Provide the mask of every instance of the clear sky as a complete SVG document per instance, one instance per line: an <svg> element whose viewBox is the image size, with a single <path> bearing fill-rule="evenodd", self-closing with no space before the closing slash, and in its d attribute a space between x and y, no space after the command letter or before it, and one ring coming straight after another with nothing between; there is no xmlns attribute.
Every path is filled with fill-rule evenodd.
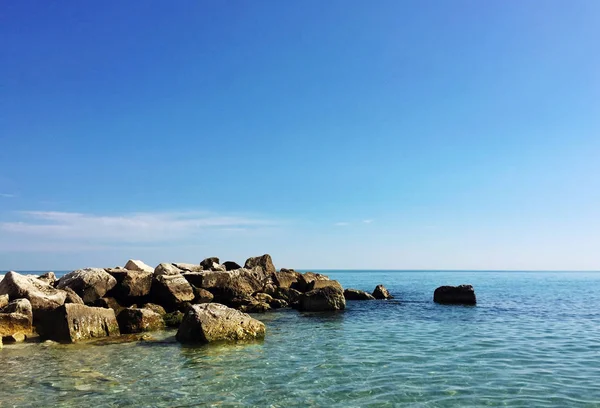
<svg viewBox="0 0 600 408"><path fill-rule="evenodd" d="M600 269L600 1L572 1L357 1L28 1L3 1L0 8L0 269L67 269L89 266L115 266L137 257L152 265L164 261L198 262L209 255L242 262L248 256L271 252L277 267L315 268L486 269Z"/></svg>

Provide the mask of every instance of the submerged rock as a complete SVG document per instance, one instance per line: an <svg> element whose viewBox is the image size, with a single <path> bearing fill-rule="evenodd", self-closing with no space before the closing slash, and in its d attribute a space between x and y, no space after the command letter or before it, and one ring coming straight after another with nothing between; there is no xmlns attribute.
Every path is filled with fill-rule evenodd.
<svg viewBox="0 0 600 408"><path fill-rule="evenodd" d="M355 289L345 289L344 292L344 296L346 300L375 300L375 297L374 297L370 294L364 291Z"/></svg>
<svg viewBox="0 0 600 408"><path fill-rule="evenodd" d="M59 289L70 288L81 297L84 303L92 303L103 296L117 284L117 280L103 269L99 268L87 268L73 271L65 275L58 281L57 288Z"/></svg>
<svg viewBox="0 0 600 408"><path fill-rule="evenodd" d="M148 272L152 273L154 272L154 268L146 264L140 260L130 260L126 263L125 268L126 270L144 272Z"/></svg>
<svg viewBox="0 0 600 408"><path fill-rule="evenodd" d="M117 336L120 334L118 324L113 310L76 304L65 304L45 316L44 321L37 328L41 338L62 342L70 343L95 338L113 336Z"/></svg>
<svg viewBox="0 0 600 408"><path fill-rule="evenodd" d="M442 286L437 288L434 292L434 302L442 304L453 304L476 305L476 298L473 286L471 285L461 285L459 286Z"/></svg>
<svg viewBox="0 0 600 408"><path fill-rule="evenodd" d="M310 291L300 296L297 308L302 311L332 311L345 309L346 303L342 290L334 286L328 286Z"/></svg>
<svg viewBox="0 0 600 408"><path fill-rule="evenodd" d="M264 324L248 315L239 311L220 304L210 303L211 304L194 305L190 307L185 315L177 333L176 338L179 342L186 343L208 343L218 341L234 341L251 340L264 338L266 330Z"/></svg>
<svg viewBox="0 0 600 408"><path fill-rule="evenodd" d="M120 332L124 334L140 333L143 332L160 330L165 327L165 323L161 315L149 309L128 308L130 309L125 309L120 312L117 317L117 321L119 325Z"/></svg>
<svg viewBox="0 0 600 408"><path fill-rule="evenodd" d="M376 299L381 299L379 300L386 299L392 299L393 297L386 288L382 285L377 285L372 294L372 296Z"/></svg>

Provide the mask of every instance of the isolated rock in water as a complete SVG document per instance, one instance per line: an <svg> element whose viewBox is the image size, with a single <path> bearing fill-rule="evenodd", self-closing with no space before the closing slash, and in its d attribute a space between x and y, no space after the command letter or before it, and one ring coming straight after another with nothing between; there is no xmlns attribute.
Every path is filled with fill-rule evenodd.
<svg viewBox="0 0 600 408"><path fill-rule="evenodd" d="M244 313L220 304L210 303L211 304L194 305L190 307L184 317L176 337L179 342L186 343L208 343L218 341L234 341L251 340L264 338L266 330L265 325L261 322Z"/></svg>
<svg viewBox="0 0 600 408"><path fill-rule="evenodd" d="M225 267L226 271L236 270L237 269L241 269L242 267L238 264L236 262L230 261L226 261L221 265Z"/></svg>
<svg viewBox="0 0 600 408"><path fill-rule="evenodd" d="M224 266L219 264L219 258L217 257L211 257L203 260L200 264L205 271L222 271L224 272L226 270Z"/></svg>
<svg viewBox="0 0 600 408"><path fill-rule="evenodd" d="M25 276L11 271L6 274L4 278L0 283L0 295L7 295L12 299L25 298L30 301L34 315L41 310L52 310L63 305L67 296L66 292L56 289L44 282L35 278Z"/></svg>
<svg viewBox="0 0 600 408"><path fill-rule="evenodd" d="M383 285L377 285L372 294L372 296L376 299L392 299L393 297Z"/></svg>
<svg viewBox="0 0 600 408"><path fill-rule="evenodd" d="M307 291L313 291L311 290L327 287L333 287L337 289L343 293L344 289L343 288L339 282L335 280L314 280L307 285Z"/></svg>
<svg viewBox="0 0 600 408"><path fill-rule="evenodd" d="M192 285L195 296L194 301L195 304L208 303L212 302L214 300L214 296L212 293L205 289L193 286Z"/></svg>
<svg viewBox="0 0 600 408"><path fill-rule="evenodd" d="M159 314L149 309L128 308L123 310L118 314L117 319L121 333L126 334L137 333L160 330L164 328L165 324L162 316Z"/></svg>
<svg viewBox="0 0 600 408"><path fill-rule="evenodd" d="M203 267L200 265L185 263L173 263L172 265L181 270L187 272L199 272L203 270Z"/></svg>
<svg viewBox="0 0 600 408"><path fill-rule="evenodd" d="M155 268L154 272L154 276L155 278L159 276L166 275L168 276L177 275L181 274L183 271L172 264L166 263L161 263Z"/></svg>
<svg viewBox="0 0 600 408"><path fill-rule="evenodd" d="M0 295L0 309L4 308L9 302L9 296L5 294L6 295Z"/></svg>
<svg viewBox="0 0 600 408"><path fill-rule="evenodd" d="M157 303L169 310L177 309L181 307L187 302L193 301L195 296L192 286L188 282L182 275L162 275L155 278L152 285L151 296L155 303Z"/></svg>
<svg viewBox="0 0 600 408"><path fill-rule="evenodd" d="M65 304L46 316L42 324L36 326L41 338L68 343L95 338L112 336L116 336L120 334L118 324L113 310L104 308L92 307L76 304Z"/></svg>
<svg viewBox="0 0 600 408"><path fill-rule="evenodd" d="M476 298L473 286L469 285L461 285L459 286L442 286L437 288L434 292L434 302L444 304L453 304L476 305Z"/></svg>
<svg viewBox="0 0 600 408"><path fill-rule="evenodd" d="M98 307L105 308L109 308L113 310L114 310L116 316L124 309L125 309L115 298L111 297L105 297L97 300L93 303L93 306Z"/></svg>
<svg viewBox="0 0 600 408"><path fill-rule="evenodd" d="M153 311L157 313L162 316L164 316L166 313L165 309L161 306L156 304L151 303L147 303L141 306L142 309L148 309Z"/></svg>
<svg viewBox="0 0 600 408"><path fill-rule="evenodd" d="M109 274L104 269L98 268L87 268L73 271L61 278L58 282L57 289L70 288L76 292L82 299L86 303L92 303L96 300L103 297L110 290L115 286L117 282L115 278Z"/></svg>
<svg viewBox="0 0 600 408"><path fill-rule="evenodd" d="M38 279L52 286L56 285L57 279L55 275L54 272L48 272L39 276Z"/></svg>
<svg viewBox="0 0 600 408"><path fill-rule="evenodd" d="M138 299L149 295L151 290L153 277L153 272L143 271L107 269L107 272L116 279L116 284L110 292L109 294L125 304L136 302Z"/></svg>
<svg viewBox="0 0 600 408"><path fill-rule="evenodd" d="M17 299L7 304L2 310L0 314L0 338L4 337L7 343L11 342L22 341L32 333L33 313L31 303L26 299Z"/></svg>
<svg viewBox="0 0 600 408"><path fill-rule="evenodd" d="M302 311L332 311L345 309L346 302L342 291L334 286L327 286L307 292L300 297L298 304L298 309Z"/></svg>
<svg viewBox="0 0 600 408"><path fill-rule="evenodd" d="M130 260L125 264L125 269L132 271L148 272L153 273L155 268L152 267L146 264L140 260Z"/></svg>
<svg viewBox="0 0 600 408"><path fill-rule="evenodd" d="M375 298L370 294L364 291L355 289L347 289L345 290L344 291L344 296L346 300L374 300Z"/></svg>
<svg viewBox="0 0 600 408"><path fill-rule="evenodd" d="M253 269L257 267L260 267L266 275L270 275L275 274L276 270L273 264L271 256L268 254L266 254L261 256L248 258L245 263L244 268L249 269Z"/></svg>

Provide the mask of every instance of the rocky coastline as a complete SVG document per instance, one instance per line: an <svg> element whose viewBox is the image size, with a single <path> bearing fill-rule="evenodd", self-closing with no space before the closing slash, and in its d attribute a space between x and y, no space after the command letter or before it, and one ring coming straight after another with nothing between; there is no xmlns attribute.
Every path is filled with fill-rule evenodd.
<svg viewBox="0 0 600 408"><path fill-rule="evenodd" d="M307 272L301 273L291 269L276 269L269 254L247 259L243 267L232 261L221 262L217 257L206 258L200 264L162 263L154 268L138 260L129 260L124 267L108 268L89 268L72 271L59 279L51 272L38 276L23 275L16 272L8 272L0 282L0 345L25 341L50 341L70 343L109 337L131 338L130 334L144 334L169 327L177 328L176 340L186 344L200 344L225 341L250 341L264 338L267 330L264 323L247 313L265 313L275 309L292 308L302 312L326 312L341 311L346 308L346 301L376 301L394 298L383 285L378 285L371 294L357 289L344 289L339 282L319 273ZM471 285L438 287L434 293L434 303L476 305L475 293Z"/></svg>

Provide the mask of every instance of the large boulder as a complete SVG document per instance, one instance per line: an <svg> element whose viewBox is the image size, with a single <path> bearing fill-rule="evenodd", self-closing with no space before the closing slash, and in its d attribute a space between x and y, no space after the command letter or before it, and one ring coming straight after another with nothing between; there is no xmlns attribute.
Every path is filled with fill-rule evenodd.
<svg viewBox="0 0 600 408"><path fill-rule="evenodd" d="M63 305L67 296L67 292L56 289L44 282L33 277L29 277L12 271L6 274L4 278L0 283L0 295L7 295L12 299L24 298L29 300L31 304L34 316L38 311L51 310Z"/></svg>
<svg viewBox="0 0 600 408"><path fill-rule="evenodd" d="M386 288L382 285L377 285L372 294L372 296L376 299L381 299L379 300L388 299L392 299L393 297Z"/></svg>
<svg viewBox="0 0 600 408"><path fill-rule="evenodd" d="M117 280L103 269L99 268L87 268L73 271L65 275L58 281L57 288L59 289L70 288L81 297L85 303L92 303L103 296L117 284Z"/></svg>
<svg viewBox="0 0 600 408"><path fill-rule="evenodd" d="M241 269L242 267L238 264L235 262L231 261L227 261L223 263L222 266L225 267L226 271L236 270L237 269Z"/></svg>
<svg viewBox="0 0 600 408"><path fill-rule="evenodd" d="M345 309L346 303L342 290L334 286L327 286L307 292L300 297L297 307L302 311L333 311Z"/></svg>
<svg viewBox="0 0 600 408"><path fill-rule="evenodd" d="M268 304L271 308L275 309L287 307L289 305L288 304L285 300L273 298L272 296L266 293L257 293L253 295L253 298L260 302Z"/></svg>
<svg viewBox="0 0 600 408"><path fill-rule="evenodd" d="M6 305L0 312L0 338L4 338L5 342L21 341L31 334L33 329L32 325L33 321L33 313L31 303L26 299L16 299Z"/></svg>
<svg viewBox="0 0 600 408"><path fill-rule="evenodd" d="M302 292L292 288L277 287L273 293L269 293L273 298L282 300L289 304L289 305L293 305L297 304L302 296Z"/></svg>
<svg viewBox="0 0 600 408"><path fill-rule="evenodd" d="M107 269L108 273L115 278L116 284L110 292L109 295L115 298L124 304L134 303L140 299L149 295L151 290L153 277L153 272L133 270L113 269Z"/></svg>
<svg viewBox="0 0 600 408"><path fill-rule="evenodd" d="M219 263L219 258L217 257L211 257L203 260L200 264L200 266L204 269L202 270L211 271L226 271L225 267Z"/></svg>
<svg viewBox="0 0 600 408"><path fill-rule="evenodd" d="M97 300L93 303L93 306L97 307L114 309L115 315L119 316L118 315L125 307L122 306L115 298L111 297L105 297Z"/></svg>
<svg viewBox="0 0 600 408"><path fill-rule="evenodd" d="M192 285L193 290L195 295L194 301L193 301L195 304L208 303L212 302L214 299L214 295L210 292L207 290L202 288L198 288Z"/></svg>
<svg viewBox="0 0 600 408"><path fill-rule="evenodd" d="M296 289L300 291L306 291L306 287L307 283L302 274L291 269L282 269L278 272L274 272L272 276L274 284L278 287L287 288L292 288Z"/></svg>
<svg viewBox="0 0 600 408"><path fill-rule="evenodd" d="M476 298L473 286L469 285L460 285L458 286L442 286L437 288L434 292L434 302L442 304L451 304L476 305Z"/></svg>
<svg viewBox="0 0 600 408"><path fill-rule="evenodd" d="M152 283L151 296L154 302L164 307L170 311L184 307L185 304L194 300L195 295L192 287L183 275L162 275L155 278Z"/></svg>
<svg viewBox="0 0 600 408"><path fill-rule="evenodd" d="M251 270L245 269L240 269L226 272L220 271L208 271L193 273L184 273L183 276L194 286L198 288L206 289L214 295L214 301L227 304L231 304L234 299L249 297L254 293L262 290L268 278L260 268Z"/></svg>
<svg viewBox="0 0 600 408"><path fill-rule="evenodd" d="M200 265L185 263L173 263L172 265L181 270L185 272L199 272L203 270L203 267Z"/></svg>
<svg viewBox="0 0 600 408"><path fill-rule="evenodd" d="M307 284L306 291L311 291L315 289L318 289L326 287L333 287L337 289L343 293L344 290L340 283L336 280L315 280Z"/></svg>
<svg viewBox="0 0 600 408"><path fill-rule="evenodd" d="M47 314L43 322L36 327L42 339L48 339L60 342L70 343L95 338L112 336L116 336L120 334L118 324L113 310L104 308L93 307L77 304L66 304Z"/></svg>
<svg viewBox="0 0 600 408"><path fill-rule="evenodd" d="M39 276L38 279L52 286L56 285L57 279L54 272L48 272Z"/></svg>
<svg viewBox="0 0 600 408"><path fill-rule="evenodd" d="M212 303L207 304L194 305L189 308L185 315L177 333L176 337L179 342L186 343L207 343L219 341L233 341L252 340L264 338L266 330L264 324L248 315L239 311L220 304Z"/></svg>
<svg viewBox="0 0 600 408"><path fill-rule="evenodd" d="M253 269L258 267L261 268L266 275L270 275L275 274L276 270L273 264L271 256L268 254L266 254L261 256L248 258L245 263L244 268L249 269Z"/></svg>
<svg viewBox="0 0 600 408"><path fill-rule="evenodd" d="M355 289L345 289L344 292L344 296L346 300L374 300L375 298L370 294L364 291Z"/></svg>
<svg viewBox="0 0 600 408"><path fill-rule="evenodd" d="M156 304L150 303L146 303L141 306L142 309L148 309L153 311L157 313L162 316L166 315L166 313L165 309L161 306Z"/></svg>
<svg viewBox="0 0 600 408"><path fill-rule="evenodd" d="M148 272L152 273L154 272L154 268L144 263L143 261L139 260L131 260L131 259L126 263L125 268L126 270L144 272Z"/></svg>
<svg viewBox="0 0 600 408"><path fill-rule="evenodd" d="M162 316L154 311L148 309L128 308L130 309L125 309L120 312L117 317L117 321L119 325L120 332L124 334L140 333L143 332L161 330L166 326Z"/></svg>
<svg viewBox="0 0 600 408"><path fill-rule="evenodd" d="M161 263L155 268L154 272L154 276L155 278L159 276L165 275L169 276L176 275L180 275L183 271L174 265L173 264L165 263Z"/></svg>

